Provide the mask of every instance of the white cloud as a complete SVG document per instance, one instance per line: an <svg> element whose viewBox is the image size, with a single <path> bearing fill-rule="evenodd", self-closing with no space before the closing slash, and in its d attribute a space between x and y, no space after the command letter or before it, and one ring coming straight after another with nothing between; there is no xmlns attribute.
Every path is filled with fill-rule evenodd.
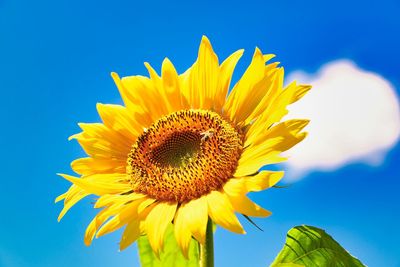
<svg viewBox="0 0 400 267"><path fill-rule="evenodd" d="M333 170L350 163L361 162L372 165L380 164L388 150L396 144L400 134L400 115L399 102L394 89L390 83L378 74L362 70L351 61L347 60L338 60L325 65L315 74L310 75L299 71L291 74L288 80L296 80L301 83L308 83L313 85L313 89L302 99L289 108L290 112L286 118L308 118L312 121L306 129L310 134L307 138L288 152L289 178L297 178L306 173L313 170Z"/></svg>

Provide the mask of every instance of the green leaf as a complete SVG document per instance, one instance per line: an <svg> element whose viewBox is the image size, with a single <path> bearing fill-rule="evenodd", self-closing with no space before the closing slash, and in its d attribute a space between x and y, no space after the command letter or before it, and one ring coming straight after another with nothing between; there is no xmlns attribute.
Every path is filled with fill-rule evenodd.
<svg viewBox="0 0 400 267"><path fill-rule="evenodd" d="M141 236L138 240L138 244L141 267L168 267L172 266L193 267L199 267L199 249L198 244L193 238L190 244L189 251L188 255L189 259L185 259L178 246L174 236L173 229L172 225L170 225L165 233L164 246L163 252L160 253L160 257L159 260L153 252L149 242L147 236Z"/></svg>
<svg viewBox="0 0 400 267"><path fill-rule="evenodd" d="M323 230L315 227L302 225L292 228L287 234L286 242L283 248L271 265L273 267L298 267L302 266L313 267L323 267L327 266L336 267L340 266L347 267L353 267L365 266L357 259L351 255L342 247L329 235Z"/></svg>

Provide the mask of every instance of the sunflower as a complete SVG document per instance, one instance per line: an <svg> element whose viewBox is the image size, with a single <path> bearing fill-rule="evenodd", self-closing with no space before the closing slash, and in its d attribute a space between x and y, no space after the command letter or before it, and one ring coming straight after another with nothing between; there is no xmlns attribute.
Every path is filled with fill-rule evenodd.
<svg viewBox="0 0 400 267"><path fill-rule="evenodd" d="M59 221L71 207L88 195L98 195L94 207L101 209L87 227L84 239L86 245L90 245L94 237L102 236L125 226L119 248L124 249L145 233L153 250L157 254L162 250L165 231L172 222L177 243L186 257L191 238L204 245L208 220L230 231L241 234L245 232L235 213L264 218L272 214L253 202L246 196L248 192L259 191L272 187L284 176L282 171L260 170L263 166L284 161L280 154L305 138L306 134L302 130L307 124L308 120L281 120L287 112L287 106L301 98L311 87L307 85L299 85L295 82L283 87L284 70L275 63L267 63L274 55L265 55L256 47L251 63L230 92L230 84L235 66L242 55L244 50L236 51L220 64L208 39L203 36L196 61L185 73L179 75L169 59L163 61L160 76L148 63L144 63L150 76L129 76L121 79L116 73L111 73L125 105L96 104L102 123L80 123L81 132L69 138L77 140L88 156L74 161L70 165L79 177L59 174L72 183L68 191L58 197L56 201L64 200L64 206L59 216Z"/></svg>

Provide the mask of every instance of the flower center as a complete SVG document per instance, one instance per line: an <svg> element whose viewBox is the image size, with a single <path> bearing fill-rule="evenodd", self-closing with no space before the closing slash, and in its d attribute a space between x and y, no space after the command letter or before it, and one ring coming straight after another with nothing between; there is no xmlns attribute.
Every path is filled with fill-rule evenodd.
<svg viewBox="0 0 400 267"><path fill-rule="evenodd" d="M151 152L151 157L154 161L154 163L164 167L172 166L173 167L178 168L183 166L193 158L195 157L200 150L201 143L201 139L199 134L193 132L187 131L181 132L174 132L169 135L160 145L155 147Z"/></svg>
<svg viewBox="0 0 400 267"><path fill-rule="evenodd" d="M183 203L200 197L214 190L219 190L233 175L242 150L243 142L243 135L228 122L215 112L199 110L183 110L168 115L160 119L143 132L132 147L127 160L127 172L130 176L134 192L142 193L158 200Z"/></svg>

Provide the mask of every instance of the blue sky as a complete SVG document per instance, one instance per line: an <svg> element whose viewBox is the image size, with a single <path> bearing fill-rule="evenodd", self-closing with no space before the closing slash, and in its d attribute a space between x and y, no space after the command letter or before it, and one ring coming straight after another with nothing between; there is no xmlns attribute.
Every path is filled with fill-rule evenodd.
<svg viewBox="0 0 400 267"><path fill-rule="evenodd" d="M90 205L93 198L88 198L72 209L60 224L56 219L62 205L54 205L54 198L66 190L70 184L54 174L58 172L71 173L69 162L84 155L76 142L67 142L67 137L79 131L76 122L98 122L95 103L122 103L109 75L112 70L122 75L147 74L142 62L147 61L158 68L165 56L170 57L180 73L190 66L195 59L202 34L208 35L221 60L237 49L243 48L247 51L238 66L235 77L239 76L249 62L255 46L259 46L263 51L276 54L288 73L297 70L313 73L322 65L333 60L344 58L352 60L363 69L377 73L387 80L396 88L400 88L400 53L399 20L400 3L396 1L338 1L328 4L323 1L203 1L174 1L139 3L132 1L40 1L0 0L0 78L2 126L0 134L2 176L0 191L0 266L8 267L81 266L138 266L136 245L121 253L117 252L120 232L96 240L90 248L83 245L83 234L87 225L95 213ZM272 218L255 220L265 231L260 232L244 221L248 234L240 236L219 229L215 235L216 253L216 266L267 266L282 247L287 229L299 224L308 224L324 228L354 255L370 266L400 266L399 232L397 228L400 220L399 208L400 174L399 167L400 147L397 143L387 154L382 164L374 167L356 162L332 171L314 172L285 189L274 189L252 195L253 199L274 212Z"/></svg>

